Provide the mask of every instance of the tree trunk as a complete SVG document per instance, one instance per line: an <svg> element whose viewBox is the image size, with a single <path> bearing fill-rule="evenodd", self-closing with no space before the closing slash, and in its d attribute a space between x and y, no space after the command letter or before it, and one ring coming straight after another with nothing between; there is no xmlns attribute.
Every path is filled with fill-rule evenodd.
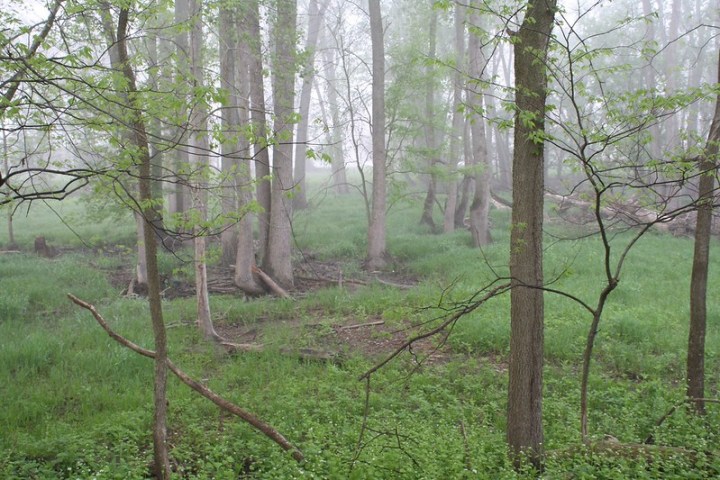
<svg viewBox="0 0 720 480"><path fill-rule="evenodd" d="M207 281L207 247L206 230L201 224L207 221L208 211L207 176L209 143L207 121L207 107L204 96L199 95L194 97L189 121L190 129L190 161L196 176L193 180L191 189L193 206L196 222L201 223L193 225L194 259L197 311L197 323L205 338L214 341L220 340L213 327L210 309ZM190 63L192 72L193 92L203 91L203 54L202 8L198 0L189 0L189 6L192 17L192 24L190 34Z"/></svg>
<svg viewBox="0 0 720 480"><path fill-rule="evenodd" d="M151 161L145 125L140 113L143 107L139 102L136 96L137 89L134 72L130 66L127 45L128 8L122 8L119 15L117 30L117 45L119 68L126 81L128 97L133 112L132 129L132 139L139 156L139 203L143 206L145 251L148 277L148 299L153 330L155 350L153 439L154 447L154 467L157 478L164 480L170 480L170 467L167 443L167 397L166 393L168 366L167 361L167 346L160 292L160 281L157 262L157 247L154 223L157 219L155 210L152 205L154 200L152 193L151 178Z"/></svg>
<svg viewBox="0 0 720 480"><path fill-rule="evenodd" d="M312 87L315 75L315 51L317 46L321 21L328 4L328 0L324 0L319 8L317 0L310 0L308 8L308 28L305 46L306 63L303 68L299 112L300 117L297 126L297 132L295 140L295 166L294 175L295 189L293 199L294 208L302 209L307 208L306 175L307 137L308 133L310 106L312 95Z"/></svg>
<svg viewBox="0 0 720 480"><path fill-rule="evenodd" d="M720 143L720 94L716 99L715 110L708 138L705 155L700 162L700 172L698 206L695 233L694 253L691 280L690 299L690 321L687 363L687 396L691 399L697 399L704 398L704 385L705 371L704 367L706 324L707 311L706 300L712 220L715 175ZM699 414L704 414L704 402L698 401L694 403L695 411ZM720 57L718 63L718 81L720 81Z"/></svg>
<svg viewBox="0 0 720 480"><path fill-rule="evenodd" d="M338 104L336 69L335 57L337 50L334 45L331 45L326 32L323 48L325 78L327 83L327 96L330 113L330 118L332 123L329 127L329 131L332 163L331 165L332 177L332 182L334 189L337 194L344 195L349 193L349 188L345 166L342 129L340 122L340 110Z"/></svg>
<svg viewBox="0 0 720 480"><path fill-rule="evenodd" d="M372 153L373 175L371 216L368 231L368 250L366 264L366 268L371 271L385 268L387 264L386 257L386 157L385 136L385 63L384 40L380 0L369 0L369 7L372 53Z"/></svg>
<svg viewBox="0 0 720 480"><path fill-rule="evenodd" d="M248 0L246 7L248 13L246 19L248 28L240 30L248 32L247 39L250 55L249 63L250 79L250 110L252 126L254 137L253 141L256 179L256 197L261 210L257 215L258 219L258 242L259 248L258 255L263 261L267 250L269 223L270 225L271 199L270 166L266 122L266 114L261 33L259 21L260 17L258 0Z"/></svg>
<svg viewBox="0 0 720 480"><path fill-rule="evenodd" d="M465 216L467 211L470 196L473 195L475 182L474 177L471 173L465 173L461 187L460 197L455 210L455 228L465 228ZM471 120L465 117L462 139L463 153L467 167L472 167L475 161L473 157L471 127Z"/></svg>
<svg viewBox="0 0 720 480"><path fill-rule="evenodd" d="M296 0L277 0L277 16L274 27L275 50L273 70L273 90L275 121L274 125L275 137L273 148L273 166L270 219L267 251L263 260L263 269L278 283L285 288L292 288L294 281L291 258L292 246L292 233L291 228L292 204L289 195L292 190L292 124L294 96L294 84L296 61L296 53L295 49L297 6Z"/></svg>
<svg viewBox="0 0 720 480"><path fill-rule="evenodd" d="M462 102L462 92L464 88L464 77L463 70L465 59L465 6L456 3L454 24L455 30L455 43L456 71L453 76L452 126L448 164L449 174L448 197L444 213L443 231L447 233L452 231L457 227L456 214L458 207L458 183L456 171L461 153L461 143L464 131L464 114L461 110ZM463 177L463 187L461 193L465 194L467 182ZM464 220L465 207L462 208L462 216Z"/></svg>
<svg viewBox="0 0 720 480"><path fill-rule="evenodd" d="M250 143L242 130L242 126L250 124L250 105L248 100L251 88L251 69L247 67L252 64L250 38L244 34L237 43L237 62L234 81L236 87L232 96L233 110L230 119L236 140L235 144L236 154L238 158L235 177L238 213L241 217L238 222L234 280L236 285L247 294L254 295L264 293L264 289L253 273L256 267L253 228L250 212L252 179L250 169ZM237 31L243 31L241 25L249 23L248 16L253 14L246 8L241 8L240 12L242 20L240 24L234 21L233 25Z"/></svg>
<svg viewBox="0 0 720 480"><path fill-rule="evenodd" d="M487 139L483 115L484 109L482 86L479 82L482 78L484 69L487 63L484 58L482 53L479 39L476 33L471 33L469 41L470 76L476 80L476 84L470 87L467 92L468 96L468 101L475 116L474 120L471 124L473 155L473 173L475 184L473 199L470 208L470 228L474 246L478 247L486 245L492 241L490 233L489 216L490 194L490 169L486 147ZM479 27L480 17L475 12L472 16L473 24Z"/></svg>
<svg viewBox="0 0 720 480"><path fill-rule="evenodd" d="M175 177L172 191L170 193L169 211L171 215L184 216L189 206L188 178L176 172L186 171L189 164L189 153L185 146L187 142L187 128L183 125L179 125L175 134L174 167ZM188 0L175 0L175 25L184 26L178 29L174 40L176 47L176 85L179 90L177 95L185 97L188 93L186 87L190 73L188 69L190 48L188 32L184 27L190 19ZM187 109L186 102L182 102L176 117L182 119L187 118Z"/></svg>
<svg viewBox="0 0 720 480"><path fill-rule="evenodd" d="M11 250L17 248L14 234L13 219L13 206L9 204L7 211L8 244L7 248ZM9 161L9 147L7 138L8 134L3 119L2 123L3 139L3 164L6 176L10 172Z"/></svg>
<svg viewBox="0 0 720 480"><path fill-rule="evenodd" d="M436 227L433 217L433 212L436 201L436 190L437 180L436 167L438 163L438 158L435 122L435 84L433 76L434 72L434 67L433 63L436 57L437 29L437 10L433 8L433 4L434 0L430 0L431 18L428 33L429 46L428 53L429 64L426 68L425 115L425 137L428 160L429 173L428 186L422 212L420 223L429 226L434 232Z"/></svg>
<svg viewBox="0 0 720 480"><path fill-rule="evenodd" d="M513 203L510 248L510 272L512 280L511 301L511 326L508 399L507 438L516 466L526 454L534 464L539 466L543 452L542 401L543 372L544 318L543 290L539 289L543 284L542 253L543 215L543 142L536 139L544 130L545 105L547 94L547 70L545 65L556 6L556 0L529 0L524 20L514 40L515 60L515 86L516 104L513 167Z"/></svg>
<svg viewBox="0 0 720 480"><path fill-rule="evenodd" d="M222 106L220 115L223 135L221 163L222 177L220 188L220 199L221 211L224 218L223 229L220 236L222 250L221 261L222 265L233 265L236 261L238 245L238 223L236 219L239 209L237 198L238 185L236 179L243 151L240 147L240 137L244 135L240 130L238 111L240 107L239 100L243 94L238 92L239 84L237 77L239 68L245 68L244 59L238 58L240 65L236 65L236 59L240 56L238 35L239 27L237 23L238 17L237 7L224 3L219 12L218 21L218 34L221 88L226 91L228 102Z"/></svg>

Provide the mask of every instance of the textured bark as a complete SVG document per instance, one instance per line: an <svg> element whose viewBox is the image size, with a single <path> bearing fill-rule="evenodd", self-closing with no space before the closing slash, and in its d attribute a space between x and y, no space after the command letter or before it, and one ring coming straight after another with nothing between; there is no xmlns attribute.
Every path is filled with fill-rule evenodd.
<svg viewBox="0 0 720 480"><path fill-rule="evenodd" d="M296 0L276 0L277 12L274 27L275 52L273 70L273 91L275 120L274 129L276 137L273 147L273 155L270 220L267 250L263 260L263 269L284 288L292 288L294 281L291 258L292 246L292 233L291 229L292 203L289 197L292 190L292 145L293 127L292 123L294 96L294 82L296 66L296 27L297 7Z"/></svg>
<svg viewBox="0 0 720 480"><path fill-rule="evenodd" d="M456 212L458 208L458 180L455 173L461 155L462 141L464 130L464 114L461 110L462 102L462 94L464 87L464 78L463 71L465 60L465 6L456 3L454 24L455 32L455 45L456 71L453 77L452 129L451 133L449 158L447 163L451 175L448 186L448 197L444 213L443 232L452 232L456 227ZM464 187L467 182L463 178L463 189L461 193L466 193ZM464 219L464 207L463 207L462 214Z"/></svg>
<svg viewBox="0 0 720 480"><path fill-rule="evenodd" d="M380 0L369 0L369 7L372 53L372 150L373 162L372 206L368 232L368 249L366 267L370 271L383 269L386 265L386 206L387 202L386 181L385 111L385 60L383 30Z"/></svg>
<svg viewBox="0 0 720 480"><path fill-rule="evenodd" d="M312 96L312 90L315 74L315 51L317 47L321 21L328 4L328 0L323 0L322 4L318 6L318 0L310 0L308 8L308 28L305 46L305 53L307 62L304 66L301 77L302 81L299 110L300 117L297 126L297 132L295 140L295 165L294 174L295 190L293 200L293 207L300 209L307 208L306 181L306 156L308 135L310 104Z"/></svg>
<svg viewBox="0 0 720 480"><path fill-rule="evenodd" d="M143 205L145 253L148 277L148 299L153 330L155 348L154 381L154 409L153 428L154 464L156 476L163 480L170 480L170 467L167 443L167 395L166 391L168 370L167 345L160 293L160 280L157 262L157 244L154 230L157 212L152 206L153 200L151 180L151 162L145 124L141 114L142 108L135 95L137 91L135 76L129 62L127 42L128 9L122 9L118 18L117 31L118 68L124 77L130 105L134 112L131 123L133 143L137 150L139 169L139 184L140 204Z"/></svg>
<svg viewBox="0 0 720 480"><path fill-rule="evenodd" d="M194 217L201 223L206 222L208 215L208 204L207 183L205 179L205 172L208 167L208 157L209 145L207 119L207 106L204 98L194 98L190 119L190 161L196 176L193 180L191 188L192 206L195 213ZM207 282L207 266L206 262L207 246L206 231L202 225L193 225L195 283L196 289L197 316L196 321L205 338L218 342L220 338L215 331L212 323ZM189 6L191 14L190 49L191 80L194 91L202 91L204 82L203 77L203 45L202 10L199 0L189 0Z"/></svg>
<svg viewBox="0 0 720 480"><path fill-rule="evenodd" d="M254 133L254 143L253 141L256 179L256 198L261 210L257 215L258 219L258 257L263 260L267 251L268 231L270 222L271 202L270 163L267 145L266 110L263 71L263 61L261 44L260 17L258 0L248 0L246 4L247 14L244 18L247 28L240 29L248 32L247 39L250 57L249 62L250 86L250 108L251 120Z"/></svg>
<svg viewBox="0 0 720 480"><path fill-rule="evenodd" d="M189 35L185 27L178 29L174 41L176 48L176 85L179 90L178 94L186 97L187 93L184 86L187 82L190 74L188 70L190 52ZM169 210L170 214L179 215L184 215L190 204L190 195L186 177L176 174L174 179L173 188L170 192ZM186 170L189 163L189 152L184 146L187 142L187 125L179 123L176 127L174 142L177 146L174 152L174 172L180 172ZM188 0L176 0L174 6L175 24L185 26L190 18ZM180 109L177 113L177 119L187 119L187 107L183 101Z"/></svg>
<svg viewBox="0 0 720 480"><path fill-rule="evenodd" d="M714 116L712 121L705 153L700 162L700 170L705 173L699 179L699 203L696 222L693 264L691 278L690 301L690 320L687 362L687 396L692 399L704 398L705 394L704 382L705 374L704 364L707 315L707 307L706 302L712 220L714 188L714 183L719 150L720 136L720 95L716 99ZM699 401L694 403L695 411L699 414L705 414L704 402ZM718 63L718 81L720 81L720 57Z"/></svg>
<svg viewBox="0 0 720 480"><path fill-rule="evenodd" d="M234 278L235 284L247 294L254 295L264 293L264 289L253 274L253 270L256 266L252 220L248 210L252 200L252 181L250 169L250 143L247 138L242 132L242 126L250 123L250 105L249 100L251 85L251 73L248 66L252 64L250 39L249 35L242 35L237 40L237 63L234 80L235 86L234 93L231 97L233 106L230 119L236 140L235 147L238 159L234 176L235 180L238 212L241 216L237 224L236 255L234 259L235 271ZM245 8L241 8L239 12L243 24L247 24L250 12ZM233 24L238 31L242 31L239 24Z"/></svg>
<svg viewBox="0 0 720 480"><path fill-rule="evenodd" d="M546 59L556 6L556 0L529 0L525 17L515 40L515 84L516 106L513 169L513 203L510 248L510 271L512 279L511 304L511 326L508 401L507 440L517 465L525 454L534 464L539 465L543 451L542 402L543 371L544 321L543 291L537 287L543 286L542 254L544 145L537 138L538 132L544 131L544 123L547 81ZM522 120L529 115L533 118L530 122Z"/></svg>
<svg viewBox="0 0 720 480"><path fill-rule="evenodd" d="M237 18L238 14L237 8L226 2L221 6L218 17L218 34L221 86L227 93L228 102L221 109L221 127L223 132L222 153L221 159L222 181L220 187L220 200L221 212L226 219L220 236L222 251L221 261L223 265L231 265L235 263L237 254L238 225L234 218L238 211L236 173L239 166L241 151L238 147L239 137L238 97L238 87L236 58L240 55L239 46Z"/></svg>
<svg viewBox="0 0 720 480"><path fill-rule="evenodd" d="M475 113L475 117L471 123L473 158L473 174L475 187L471 205L469 223L474 246L478 247L486 245L492 241L490 233L489 216L490 194L490 168L487 151L487 140L484 119L482 114L484 107L482 85L476 84L467 90L468 102ZM476 34L471 34L468 47L469 52L470 72L471 77L477 80L481 79L487 63L482 53L479 39ZM471 18L474 25L480 26L480 16L474 12Z"/></svg>

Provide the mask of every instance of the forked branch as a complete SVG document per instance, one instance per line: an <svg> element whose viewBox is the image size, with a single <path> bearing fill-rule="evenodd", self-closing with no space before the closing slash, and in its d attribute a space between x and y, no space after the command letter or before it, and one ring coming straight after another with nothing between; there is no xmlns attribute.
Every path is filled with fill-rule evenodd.
<svg viewBox="0 0 720 480"><path fill-rule="evenodd" d="M261 432L284 449L291 452L293 458L299 462L305 460L302 452L288 441L285 437L271 426L254 415L220 396L189 376L168 359L167 361L168 367L182 382L224 410L239 417ZM90 311L96 320L112 339L141 355L150 358L155 358L155 352L141 347L113 331L109 325L93 305L79 299L72 294L68 294L69 299L77 305Z"/></svg>

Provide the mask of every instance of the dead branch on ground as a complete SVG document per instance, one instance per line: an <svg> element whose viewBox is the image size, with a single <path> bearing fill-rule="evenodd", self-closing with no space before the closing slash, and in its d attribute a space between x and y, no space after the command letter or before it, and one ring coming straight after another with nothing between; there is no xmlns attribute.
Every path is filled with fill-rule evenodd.
<svg viewBox="0 0 720 480"><path fill-rule="evenodd" d="M288 441L285 437L271 426L254 415L215 393L208 388L192 378L176 366L169 358L167 364L169 369L185 384L224 410L239 417L261 432L284 449L291 452L293 458L299 462L305 460L302 452ZM68 294L69 299L77 305L90 311L96 320L109 336L122 345L148 358L155 358L155 352L141 347L113 331L109 325L93 305L83 301L71 294Z"/></svg>
<svg viewBox="0 0 720 480"><path fill-rule="evenodd" d="M366 327L384 325L385 321L374 321L376 322L371 322L338 327L339 330L351 330Z"/></svg>

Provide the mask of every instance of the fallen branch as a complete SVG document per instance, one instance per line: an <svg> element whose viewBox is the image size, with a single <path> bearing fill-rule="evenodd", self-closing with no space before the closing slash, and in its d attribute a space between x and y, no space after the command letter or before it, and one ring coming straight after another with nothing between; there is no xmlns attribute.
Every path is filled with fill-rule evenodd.
<svg viewBox="0 0 720 480"><path fill-rule="evenodd" d="M282 447L285 451L290 451L294 459L299 462L305 460L302 452L294 446L279 432L259 418L220 396L188 375L177 367L169 358L167 364L169 369L185 384L224 410L241 418L255 428ZM142 347L114 332L93 305L83 301L71 294L68 294L69 299L77 305L90 311L96 320L109 336L122 345L148 358L155 358L155 352Z"/></svg>
<svg viewBox="0 0 720 480"><path fill-rule="evenodd" d="M384 325L385 321L377 321L373 322L344 326L341 326L337 329L342 330L347 330L358 329L360 328L373 326Z"/></svg>
<svg viewBox="0 0 720 480"><path fill-rule="evenodd" d="M227 348L230 353L235 351L250 352L260 352L264 350L264 344L239 344L223 340L219 342L219 346L220 345Z"/></svg>
<svg viewBox="0 0 720 480"><path fill-rule="evenodd" d="M281 287L268 275L264 272L257 266L252 266L252 272L258 275L262 281L266 284L271 291L277 295L283 298L291 298L288 292Z"/></svg>

